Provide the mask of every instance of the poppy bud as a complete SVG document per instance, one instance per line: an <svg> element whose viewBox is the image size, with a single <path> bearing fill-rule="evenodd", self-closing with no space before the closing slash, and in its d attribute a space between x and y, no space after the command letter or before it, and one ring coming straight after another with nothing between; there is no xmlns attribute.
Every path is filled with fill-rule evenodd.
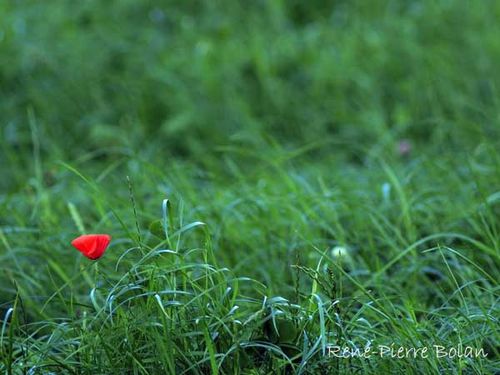
<svg viewBox="0 0 500 375"><path fill-rule="evenodd" d="M91 234L87 235L83 235L76 238L70 243L86 257L92 260L97 260L103 255L111 240L111 236L104 234Z"/></svg>

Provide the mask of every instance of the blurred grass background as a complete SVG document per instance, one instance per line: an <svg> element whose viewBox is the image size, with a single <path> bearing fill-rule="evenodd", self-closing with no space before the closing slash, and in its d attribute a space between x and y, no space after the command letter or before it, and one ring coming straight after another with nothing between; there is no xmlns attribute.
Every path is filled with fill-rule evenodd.
<svg viewBox="0 0 500 375"><path fill-rule="evenodd" d="M213 2L125 1L116 2L85 1L76 4L69 2L6 1L2 3L1 64L1 106L4 146L19 152L32 148L27 116L27 108L32 108L39 125L42 154L73 160L84 152L98 149L108 153L121 149L137 151L156 146L160 154L186 158L213 156L218 145L241 144L256 150L268 150L267 136L295 146L318 141L336 140L344 143L335 153L354 157L358 149L371 150L370 157L384 155L398 138L410 138L419 146L433 146L444 151L473 148L482 139L498 136L498 72L496 65L500 51L498 16L500 5L494 1L474 2L436 1L315 1L306 4L299 1ZM15 188L16 174L11 170L3 184ZM9 160L5 167L15 169L24 160Z"/></svg>

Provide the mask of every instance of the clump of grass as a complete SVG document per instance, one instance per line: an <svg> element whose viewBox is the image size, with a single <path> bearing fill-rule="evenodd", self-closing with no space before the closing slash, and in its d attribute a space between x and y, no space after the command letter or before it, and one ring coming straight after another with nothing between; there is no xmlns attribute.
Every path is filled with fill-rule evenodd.
<svg viewBox="0 0 500 375"><path fill-rule="evenodd" d="M463 369L484 373L492 370L492 362L482 358L468 361L441 360L436 357L392 360L387 358L341 359L329 355L331 346L359 348L370 346L415 347L432 344L454 347L456 342L495 350L488 338L496 332L494 278L476 265L483 277L477 281L482 287L469 291L473 283L460 285L462 277L452 269L462 262L473 264L471 260L451 248L432 247L422 254L438 253L445 266L446 274L435 273L436 298L446 301L444 305L427 311L419 307L422 303L408 295L396 293L397 285L387 286L387 270L392 263L376 274L358 275L343 258L348 250L323 251L311 244L320 259L313 268L298 263L293 267L310 282L307 290L298 284L295 302L280 296L269 296L266 286L253 279L234 275L229 269L218 266L209 229L203 222L182 223L181 217L175 218L168 199L163 201L159 232L155 220L147 237L133 236L131 247L122 252L111 271L108 257L81 267L80 273L63 284L48 298L40 312L40 318L48 305L56 305L60 317L28 320L24 300L31 298L18 290L14 301L3 317L0 341L2 370L8 373L37 372L103 373L107 372L224 374L257 371L264 373L309 373L337 371L412 371L418 367L430 372ZM69 287L76 278L88 278L88 294L77 294ZM185 239L196 232L201 232L200 247L184 248ZM118 240L110 252L126 243ZM402 255L417 247L417 243L410 246ZM450 295L446 294L447 286L456 291Z"/></svg>
<svg viewBox="0 0 500 375"><path fill-rule="evenodd" d="M57 303L59 311L64 311L66 316L62 321L56 318L33 322L23 321L25 311L20 302L22 298L18 294L12 308L8 309L2 321L1 348L3 370L9 373L21 371L59 371L100 373L109 371L118 372L159 373L232 373L250 368L268 371L282 371L297 368L319 350L318 341L312 336L307 336L305 328L314 326L314 315L308 315L306 310L282 297L267 298L265 286L249 278L235 276L229 269L218 267L213 252L210 235L202 222L189 223L170 232L173 219L166 199L163 205L162 231L148 238L148 244L139 243L123 252L117 261L113 275L99 267L106 259L85 266L78 276L90 278L91 287L86 297L64 296L62 292L71 282L64 283L48 300L45 305ZM200 248L182 249L182 238L193 230L202 230L205 236ZM253 296L247 296L240 291L240 284L248 284ZM298 346L299 340L308 338L312 343Z"/></svg>

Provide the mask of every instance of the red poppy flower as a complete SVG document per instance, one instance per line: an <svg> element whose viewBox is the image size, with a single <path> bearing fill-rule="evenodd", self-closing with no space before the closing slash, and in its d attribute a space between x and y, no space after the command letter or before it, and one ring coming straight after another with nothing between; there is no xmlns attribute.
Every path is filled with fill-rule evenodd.
<svg viewBox="0 0 500 375"><path fill-rule="evenodd" d="M106 234L91 234L87 235L83 235L78 237L71 242L72 245L86 257L92 260L97 260L103 255L111 240L111 236Z"/></svg>

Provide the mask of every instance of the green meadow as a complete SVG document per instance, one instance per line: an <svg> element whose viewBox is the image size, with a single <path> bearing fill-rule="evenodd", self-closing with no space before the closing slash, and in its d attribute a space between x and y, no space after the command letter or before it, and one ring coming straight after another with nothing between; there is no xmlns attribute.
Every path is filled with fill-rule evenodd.
<svg viewBox="0 0 500 375"><path fill-rule="evenodd" d="M500 370L500 78L500 2L447 0L177 1L167 0L63 1L7 0L0 2L0 374L498 374ZM108 233L113 239L101 258L90 260L70 244L77 236Z"/></svg>

